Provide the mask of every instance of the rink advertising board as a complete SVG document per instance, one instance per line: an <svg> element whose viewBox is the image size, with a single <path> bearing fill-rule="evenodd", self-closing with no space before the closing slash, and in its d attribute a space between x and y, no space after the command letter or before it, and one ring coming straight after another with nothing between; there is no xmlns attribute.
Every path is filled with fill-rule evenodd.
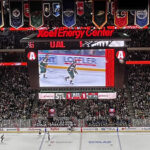
<svg viewBox="0 0 150 150"><path fill-rule="evenodd" d="M74 100L78 100L93 99L116 99L117 95L117 93L116 92L102 93L86 93L88 92L76 93L68 92L66 93L39 93L38 96L39 96L38 98L42 100L58 99L63 99Z"/></svg>

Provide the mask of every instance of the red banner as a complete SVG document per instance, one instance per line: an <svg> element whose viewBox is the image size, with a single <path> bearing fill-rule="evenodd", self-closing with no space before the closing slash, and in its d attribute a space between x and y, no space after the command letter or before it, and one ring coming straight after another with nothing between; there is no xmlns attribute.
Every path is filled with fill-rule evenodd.
<svg viewBox="0 0 150 150"><path fill-rule="evenodd" d="M28 18L29 18L29 5L27 1L25 4L24 2L24 16Z"/></svg>
<svg viewBox="0 0 150 150"><path fill-rule="evenodd" d="M122 27L127 26L128 22L128 12L126 11L117 11L119 10L115 11L114 20L114 24L119 28L124 28Z"/></svg>
<svg viewBox="0 0 150 150"><path fill-rule="evenodd" d="M115 3L113 2L111 2L111 15L114 15L115 11Z"/></svg>
<svg viewBox="0 0 150 150"><path fill-rule="evenodd" d="M78 1L76 2L77 6L77 15L82 16L84 13L84 2L82 1Z"/></svg>
<svg viewBox="0 0 150 150"><path fill-rule="evenodd" d="M114 69L115 57L115 53L114 49L106 49L105 56L106 54L106 86L109 87L114 87L114 71L115 67Z"/></svg>

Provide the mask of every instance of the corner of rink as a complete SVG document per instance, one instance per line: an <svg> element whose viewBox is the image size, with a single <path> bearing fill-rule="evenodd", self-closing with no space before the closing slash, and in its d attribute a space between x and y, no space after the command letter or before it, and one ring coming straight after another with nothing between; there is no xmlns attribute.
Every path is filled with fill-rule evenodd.
<svg viewBox="0 0 150 150"><path fill-rule="evenodd" d="M99 132L150 132L150 127L74 127L72 131L72 133L82 133ZM42 128L36 127L33 127L29 128L0 128L0 133L38 133L40 129L44 134L45 130L50 132L53 133L68 133L71 131L66 127L52 127Z"/></svg>

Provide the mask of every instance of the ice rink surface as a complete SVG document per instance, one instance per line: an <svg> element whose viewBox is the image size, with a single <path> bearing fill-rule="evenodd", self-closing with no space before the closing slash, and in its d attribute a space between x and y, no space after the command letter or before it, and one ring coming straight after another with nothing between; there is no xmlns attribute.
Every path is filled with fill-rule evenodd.
<svg viewBox="0 0 150 150"><path fill-rule="evenodd" d="M118 133L117 132L111 133L107 133L96 132L92 133L50 133L51 139L49 142L47 133L43 133L42 135L38 135L37 133L6 133L4 134L5 138L3 143L0 143L0 150L149 150L150 148L150 133L141 133L143 132L137 133L122 133L124 132ZM0 136L2 135L1 133Z"/></svg>
<svg viewBox="0 0 150 150"><path fill-rule="evenodd" d="M106 85L105 72L97 71L85 71L77 70L78 72L78 74L75 74L74 83L73 85L70 84L69 80L67 81L65 81L65 77L67 77L69 75L66 70L62 69L47 69L47 73L46 74L47 78L43 78L43 75L40 75L40 87L52 87L71 86L104 86Z"/></svg>

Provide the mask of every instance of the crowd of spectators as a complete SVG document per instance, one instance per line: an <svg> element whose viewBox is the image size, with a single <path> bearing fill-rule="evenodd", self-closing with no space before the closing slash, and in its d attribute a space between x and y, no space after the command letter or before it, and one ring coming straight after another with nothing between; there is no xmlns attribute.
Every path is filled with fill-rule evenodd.
<svg viewBox="0 0 150 150"><path fill-rule="evenodd" d="M2 51L4 52L0 53L0 62L26 62L27 58L26 60L26 56L24 52L6 52Z"/></svg>
<svg viewBox="0 0 150 150"><path fill-rule="evenodd" d="M35 33L35 31L24 31L26 32L22 31L9 31L9 29L7 29L3 31L0 31L0 49L25 49L25 48L27 45L23 43L20 43L20 40L25 37L33 33Z"/></svg>
<svg viewBox="0 0 150 150"><path fill-rule="evenodd" d="M30 119L32 120L32 125L37 127L46 126L58 127L59 126L67 126L71 124L74 126L120 126L132 126L132 119L149 119L150 113L150 67L147 65L132 65L127 67L126 75L127 81L126 85L121 89L116 89L117 94L117 98L114 100L99 100L95 99L87 100L66 100L62 99L58 100L38 100L37 95L37 91L34 91L30 88L27 70L27 67L23 67L19 66L15 67L8 67L0 66L0 121L4 120L23 119L23 120ZM9 31L9 16L8 1L6 0L4 10L4 16L5 22L4 31L0 31L0 49L24 49L26 45L19 42L22 38L36 32L37 31L12 31L14 32ZM150 47L150 33L149 29L140 30L129 30L121 29L116 32L124 33L128 34L132 41L127 43L129 47ZM92 19L92 6L90 1L86 1L85 6L85 11L86 13L82 16L78 16L76 21L77 26L93 26ZM0 62L25 62L26 60L24 53L16 53L14 52L10 53L4 52L0 54ZM128 53L127 60L150 60L150 55L149 51L132 51ZM62 23L62 15L56 18L52 14L49 19L44 19L45 26L50 29L63 26ZM113 17L109 12L108 17L108 21L106 25L114 25ZM52 120L50 119L49 112L50 108L55 110L55 114ZM29 19L26 18L24 27L29 27ZM114 111L113 113L110 113L110 109ZM133 110L133 114L130 113L131 109Z"/></svg>
<svg viewBox="0 0 150 150"><path fill-rule="evenodd" d="M0 120L5 119L27 119L31 118L31 112L33 104L35 98L35 94L31 89L29 85L27 72L27 68L25 67L0 67L0 96Z"/></svg>
<svg viewBox="0 0 150 150"><path fill-rule="evenodd" d="M30 119L33 121L32 124L34 126L51 126L55 127L60 126L68 126L71 122L75 126L132 126L131 119L149 119L150 99L150 75L149 77L150 67L147 65L132 65L127 67L127 82L122 89L116 89L117 94L117 98L114 100L99 100L95 99L87 100L67 100L63 99L49 100L37 100L37 91L33 91L30 87L28 78L27 67L16 66L8 67L1 66L0 73L0 96L1 94L0 103L0 120L15 119ZM145 60L150 60L149 53L144 51L142 52L130 52L128 56L130 60L134 60L135 58ZM55 110L55 114L52 123L49 119L49 112L50 108ZM18 60L25 59L24 55L20 53L20 56L18 53ZM2 60L9 59L9 55L4 56L5 52L2 56ZM133 109L134 114L131 117L130 109ZM114 113L110 113L110 109L114 109ZM131 103L133 107L129 107L129 103Z"/></svg>
<svg viewBox="0 0 150 150"><path fill-rule="evenodd" d="M48 120L50 114L49 113L50 108L55 110L55 116L53 120L53 124L52 122L49 122L51 125L58 124L59 121L58 118L65 118L59 122L61 122L61 125L63 121L65 127L67 123L65 123L66 121L68 122L68 118L70 118L69 121L71 121L75 127L76 125L77 127L77 119L83 119L85 114L81 113L83 112L83 107L82 109L83 103L82 101L69 100L59 100L41 101L39 100L36 107L35 108L33 112L33 117L45 120L49 121ZM43 123L45 123L44 121Z"/></svg>
<svg viewBox="0 0 150 150"><path fill-rule="evenodd" d="M90 112L91 113L87 113L87 118L86 116L87 124L85 125L90 126L129 126L131 125L130 118L131 120L128 108L128 96L126 91L124 87L123 89L119 89L117 92L117 98L114 100L107 100L99 101L97 100L90 103L87 102L89 108L91 108L86 112ZM114 109L115 111L114 113L110 113L109 110L110 109Z"/></svg>
<svg viewBox="0 0 150 150"><path fill-rule="evenodd" d="M129 62L130 60L133 61L135 60L136 61L145 61L150 60L150 52L148 51L128 51L127 54L127 58L126 58Z"/></svg>
<svg viewBox="0 0 150 150"><path fill-rule="evenodd" d="M149 29L145 29L141 30L142 29L135 29L137 30L133 29L129 29L131 30L119 30L119 32L122 32L128 34L131 40L132 41L128 43L128 47L149 47L150 45L150 33Z"/></svg>
<svg viewBox="0 0 150 150"><path fill-rule="evenodd" d="M133 105L134 115L135 119L145 119L149 118L150 114L150 92L150 78L149 73L150 75L150 69L149 65L136 65L132 66L129 66L128 69L128 86L130 90L131 100Z"/></svg>
<svg viewBox="0 0 150 150"><path fill-rule="evenodd" d="M33 116L36 118L40 118L38 119L43 121L39 123L37 120L37 124L41 126L46 123L46 122L42 120L47 120L47 124L48 122L52 125L58 124L58 119L56 118L70 118L70 120L74 125L75 127L78 124L86 126L124 126L129 126L130 124L130 117L129 112L127 106L128 101L128 97L125 88L124 88L117 91L117 99L115 100L99 100L95 99L87 100L63 100L65 99L59 100L48 100L50 101L39 100L33 112ZM49 115L49 109L54 109L55 111L55 118L52 123L48 121ZM108 109L112 109L116 112L110 113ZM80 120L84 120L84 123L78 122ZM66 123L63 123L64 126L66 126ZM60 121L61 125L63 121Z"/></svg>

